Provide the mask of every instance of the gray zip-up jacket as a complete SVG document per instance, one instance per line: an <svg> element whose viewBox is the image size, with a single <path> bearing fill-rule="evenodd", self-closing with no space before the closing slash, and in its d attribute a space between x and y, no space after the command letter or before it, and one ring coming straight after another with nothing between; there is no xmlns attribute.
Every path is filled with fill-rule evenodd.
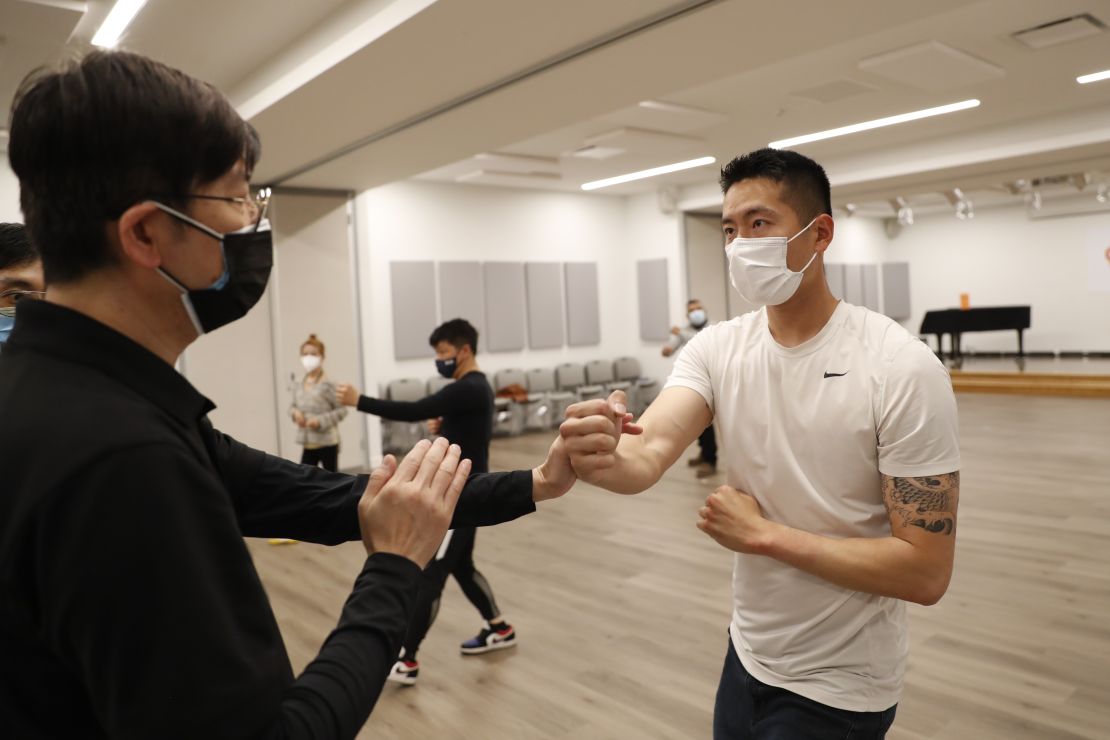
<svg viewBox="0 0 1110 740"><path fill-rule="evenodd" d="M330 380L325 378L306 389L302 378L293 386L293 401L289 409L290 418L295 410L299 410L307 420L318 419L321 427L316 430L298 427L296 439L297 443L312 448L339 445L338 423L346 416L348 409L336 401L336 385Z"/></svg>

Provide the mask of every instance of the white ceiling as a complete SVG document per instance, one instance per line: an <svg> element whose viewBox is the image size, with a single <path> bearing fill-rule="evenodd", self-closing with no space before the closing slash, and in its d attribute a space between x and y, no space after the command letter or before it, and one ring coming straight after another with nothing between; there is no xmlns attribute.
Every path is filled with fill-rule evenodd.
<svg viewBox="0 0 1110 740"><path fill-rule="evenodd" d="M772 140L974 97L983 101L978 109L798 147L828 167L838 202L878 202L900 194L929 207L925 194L947 187L997 189L1001 182L1073 170L1110 171L1110 81L1077 86L1076 75L1110 68L1110 31L1035 51L1010 38L1014 31L1083 12L1110 24L1110 0L838 0L785 0L757 7L743 0L559 0L319 0L275 6L258 0L149 0L123 42L223 88L263 135L264 154L258 178L303 186L362 189L409 177L577 191L582 182L705 155L724 160ZM0 103L7 105L16 83L30 69L82 48L110 6L105 0L89 2L85 15L55 1L0 0ZM665 187L683 189L690 201L714 199L716 167L710 166L599 191L621 195ZM622 151L606 159L581 159L568 153L590 144Z"/></svg>

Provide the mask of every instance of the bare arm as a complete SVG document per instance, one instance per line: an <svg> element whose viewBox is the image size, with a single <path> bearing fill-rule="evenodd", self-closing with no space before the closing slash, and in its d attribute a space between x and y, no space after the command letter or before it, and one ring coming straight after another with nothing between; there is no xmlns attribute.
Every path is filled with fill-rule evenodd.
<svg viewBox="0 0 1110 740"><path fill-rule="evenodd" d="M754 498L745 493L723 486L713 493L701 511L698 527L729 549L768 556L846 588L931 605L940 600L949 585L954 561L956 515L959 496L959 472L944 475L902 478L882 475L884 503L890 517L891 535L887 537L838 539L817 535L764 519Z"/></svg>
<svg viewBox="0 0 1110 740"><path fill-rule="evenodd" d="M684 387L673 387L664 390L639 420L638 427L625 428L626 434L621 434L621 425L625 417L626 401L624 392L615 391L607 401L595 400L575 404L567 409L567 420L559 428L575 471L580 479L611 491L624 494L639 493L652 486L712 421L712 413L700 393Z"/></svg>

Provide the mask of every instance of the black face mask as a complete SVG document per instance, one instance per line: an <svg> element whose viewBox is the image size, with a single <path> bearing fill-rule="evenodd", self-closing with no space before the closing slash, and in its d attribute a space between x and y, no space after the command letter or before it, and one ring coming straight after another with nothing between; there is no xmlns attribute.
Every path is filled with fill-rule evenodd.
<svg viewBox="0 0 1110 740"><path fill-rule="evenodd" d="M207 289L190 289L162 268L158 271L182 293L182 302L198 334L208 333L242 318L259 301L265 290L273 264L272 234L268 220L263 218L257 223L234 232L221 234L170 207L151 201L168 214L220 241L224 266L221 276Z"/></svg>
<svg viewBox="0 0 1110 740"><path fill-rule="evenodd" d="M436 359L435 362L438 373L442 376L449 379L453 377L457 367L457 356L453 358L443 359Z"/></svg>

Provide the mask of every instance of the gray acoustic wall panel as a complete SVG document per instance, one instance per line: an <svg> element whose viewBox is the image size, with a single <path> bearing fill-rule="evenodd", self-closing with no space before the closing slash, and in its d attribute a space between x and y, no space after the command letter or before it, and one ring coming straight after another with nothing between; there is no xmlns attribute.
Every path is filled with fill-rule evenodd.
<svg viewBox="0 0 1110 740"><path fill-rule="evenodd" d="M640 339L647 341L664 341L668 339L670 323L667 260L663 259L637 261L638 301L639 305Z"/></svg>
<svg viewBox="0 0 1110 740"><path fill-rule="evenodd" d="M486 335L485 347L492 351L519 351L525 348L525 312L526 308L524 266L521 262L488 262L483 264L485 297Z"/></svg>
<svg viewBox="0 0 1110 740"><path fill-rule="evenodd" d="M864 301L862 271L862 266L858 264L844 264L844 292L842 299L847 302L854 305L863 305Z"/></svg>
<svg viewBox="0 0 1110 740"><path fill-rule="evenodd" d="M883 263L881 267L883 290L883 313L894 320L905 320L911 316L910 299L909 263L903 262L897 263Z"/></svg>
<svg viewBox="0 0 1110 740"><path fill-rule="evenodd" d="M399 261L390 263L392 315L395 360L427 358L432 354L426 340L437 325L435 298L435 267L432 261Z"/></svg>
<svg viewBox="0 0 1110 740"><path fill-rule="evenodd" d="M463 318L472 324L479 331L480 343L485 333L485 318L482 263L476 262L438 262L440 301L440 313L439 318L441 323L456 318Z"/></svg>
<svg viewBox="0 0 1110 740"><path fill-rule="evenodd" d="M527 301L528 331L528 346L533 349L555 348L564 346L565 338L562 263L526 263L525 270Z"/></svg>
<svg viewBox="0 0 1110 740"><path fill-rule="evenodd" d="M565 263L565 279L568 337L568 345L573 346L595 345L600 343L598 276L596 263Z"/></svg>
<svg viewBox="0 0 1110 740"><path fill-rule="evenodd" d="M862 305L869 309L877 312L880 311L878 265L873 264L860 264L861 274L861 279L863 294L863 301Z"/></svg>
<svg viewBox="0 0 1110 740"><path fill-rule="evenodd" d="M844 264L826 264L825 269L830 290L834 297L840 299L844 299Z"/></svg>

